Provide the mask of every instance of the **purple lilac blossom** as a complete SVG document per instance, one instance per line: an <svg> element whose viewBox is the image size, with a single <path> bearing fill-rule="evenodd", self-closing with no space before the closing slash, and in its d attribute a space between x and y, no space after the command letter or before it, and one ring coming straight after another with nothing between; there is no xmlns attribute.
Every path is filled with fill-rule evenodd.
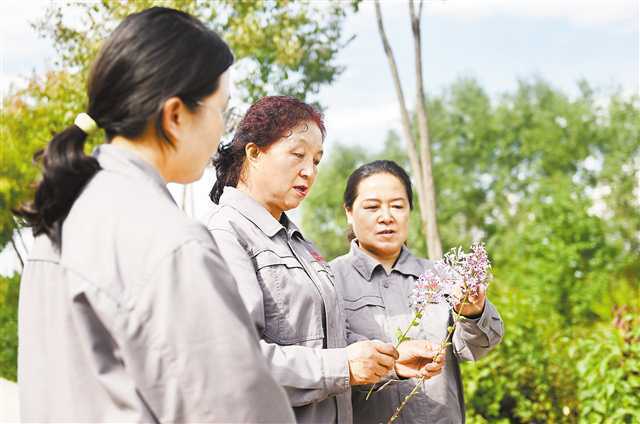
<svg viewBox="0 0 640 424"><path fill-rule="evenodd" d="M422 312L428 303L440 303L445 301L446 290L447 286L443 284L439 274L433 270L427 270L419 277L413 289L411 300L412 305L415 312Z"/></svg>

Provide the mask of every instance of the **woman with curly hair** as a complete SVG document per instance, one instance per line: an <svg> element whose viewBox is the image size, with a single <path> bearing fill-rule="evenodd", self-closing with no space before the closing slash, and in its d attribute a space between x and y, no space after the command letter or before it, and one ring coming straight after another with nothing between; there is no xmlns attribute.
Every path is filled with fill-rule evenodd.
<svg viewBox="0 0 640 424"><path fill-rule="evenodd" d="M352 419L351 409L350 386L375 383L390 373L404 377L422 376L433 370L423 369L424 357L432 353L417 349L396 351L391 344L365 340L346 346L344 312L335 290L333 274L325 261L313 245L289 219L285 212L297 207L308 194L315 180L322 155L325 128L322 116L312 107L291 97L275 96L261 99L251 106L241 122L231 143L221 147L214 161L218 178L209 196L217 205L209 217L208 225L236 279L240 293L259 333L262 351L270 365L272 374L288 395L299 423L350 423Z"/></svg>

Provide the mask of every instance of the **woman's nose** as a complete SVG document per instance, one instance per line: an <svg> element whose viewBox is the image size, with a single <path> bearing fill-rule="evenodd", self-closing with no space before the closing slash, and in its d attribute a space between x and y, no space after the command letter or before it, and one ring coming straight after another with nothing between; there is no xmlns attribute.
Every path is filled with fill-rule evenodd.
<svg viewBox="0 0 640 424"><path fill-rule="evenodd" d="M379 221L384 223L389 222L393 220L393 217L389 208L384 207L380 209Z"/></svg>
<svg viewBox="0 0 640 424"><path fill-rule="evenodd" d="M299 172L299 175L304 178L308 178L312 176L313 175L315 171L315 167L313 161L309 161L311 162L306 162L301 168Z"/></svg>

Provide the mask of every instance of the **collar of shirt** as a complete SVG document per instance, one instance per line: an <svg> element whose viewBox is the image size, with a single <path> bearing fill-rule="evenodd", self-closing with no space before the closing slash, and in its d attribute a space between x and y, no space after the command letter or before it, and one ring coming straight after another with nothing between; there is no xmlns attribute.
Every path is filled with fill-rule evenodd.
<svg viewBox="0 0 640 424"><path fill-rule="evenodd" d="M225 186L219 201L219 206L229 206L236 210L246 218L252 222L266 235L270 238L274 237L279 231L285 230L289 239L293 238L296 235L304 239L298 227L283 213L280 221L276 220L262 205L249 195L241 191L234 187Z"/></svg>
<svg viewBox="0 0 640 424"><path fill-rule="evenodd" d="M376 260L361 249L358 244L356 239L352 240L349 254L353 260L351 262L354 267L367 281L371 281L374 271L379 267L383 269L382 265ZM401 252L396 262L392 268L391 273L395 271L405 275L409 275L418 278L425 270L419 259L414 256L406 246L402 246Z"/></svg>
<svg viewBox="0 0 640 424"><path fill-rule="evenodd" d="M109 144L101 144L94 150L93 155L98 161L102 169L136 178L144 178L150 181L159 188L161 192L175 203L175 202L168 189L164 180L160 174L151 164L144 160L134 152L122 147Z"/></svg>

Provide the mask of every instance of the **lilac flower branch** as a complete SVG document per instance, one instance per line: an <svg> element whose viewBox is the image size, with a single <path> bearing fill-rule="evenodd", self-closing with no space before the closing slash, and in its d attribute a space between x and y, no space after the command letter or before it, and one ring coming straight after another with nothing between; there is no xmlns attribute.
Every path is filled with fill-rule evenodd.
<svg viewBox="0 0 640 424"><path fill-rule="evenodd" d="M427 305L433 303L442 303L446 298L445 286L440 282L440 278L437 272L429 270L420 276L412 291L411 302L414 315L411 321L404 331L398 330L395 348L398 349L402 342L409 339L407 335L411 328L419 326L424 313L424 310ZM368 400L373 392L375 385L372 385L367 394L364 400ZM387 386L388 382L378 389L378 392Z"/></svg>
<svg viewBox="0 0 640 424"><path fill-rule="evenodd" d="M422 314L427 303L421 300L433 300L435 299L426 297L428 292L435 293L442 296L438 301L446 300L450 309L454 312L454 322L448 329L447 335L433 361L437 363L442 355L446 354L446 350L451 343L453 333L458 324L464 317L462 313L470 298L478 296L482 287L486 289L491 278L490 270L491 266L488 256L483 244L478 243L471 246L471 251L468 255L459 247L453 249L446 254L442 260L436 262L435 267L437 274L432 271L428 271L420 277L414 289L414 295L419 297L413 301L419 306ZM421 377L412 390L404 399L389 420L389 424L399 417L402 410L413 396L418 393L424 382L425 377Z"/></svg>
<svg viewBox="0 0 640 424"><path fill-rule="evenodd" d="M388 421L388 424L390 424L398 418L402 410L413 396L417 394L425 381L425 376L419 378L411 392L406 396ZM458 312L454 318L454 324L448 327L448 333L438 352L432 362L438 362L441 356L446 353L447 347L451 344L450 340L458 321L462 320L462 315ZM468 294L463 300L460 310L468 300Z"/></svg>

